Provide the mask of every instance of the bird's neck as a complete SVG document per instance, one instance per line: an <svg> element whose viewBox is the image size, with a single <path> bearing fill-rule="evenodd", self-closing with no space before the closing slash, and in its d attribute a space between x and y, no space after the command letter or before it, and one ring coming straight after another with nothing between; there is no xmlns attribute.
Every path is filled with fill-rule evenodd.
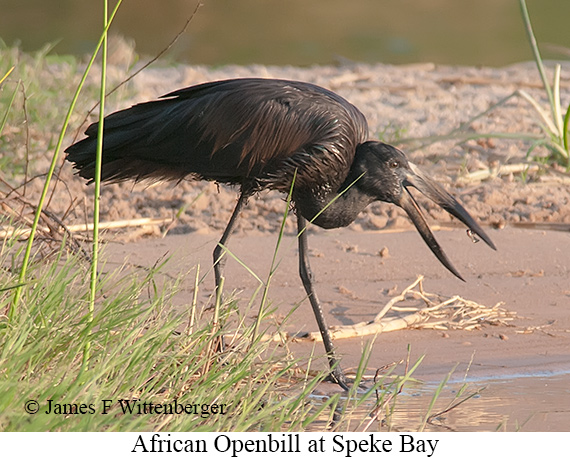
<svg viewBox="0 0 570 457"><path fill-rule="evenodd" d="M309 197L305 192L301 198L294 198L297 212L316 225L326 229L329 229L347 226L355 220L359 213L365 209L375 198L365 194L359 190L357 177L350 175L337 192L331 191L327 189L312 189Z"/></svg>

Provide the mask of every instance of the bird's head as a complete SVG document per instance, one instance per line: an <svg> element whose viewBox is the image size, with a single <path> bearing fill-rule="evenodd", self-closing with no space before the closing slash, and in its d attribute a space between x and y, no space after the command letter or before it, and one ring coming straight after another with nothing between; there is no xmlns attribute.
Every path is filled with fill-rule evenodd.
<svg viewBox="0 0 570 457"><path fill-rule="evenodd" d="M409 187L414 187L435 203L462 222L475 234L485 241L492 249L496 249L493 243L483 230L459 202L440 185L421 171L417 166L407 160L403 152L396 148L384 143L371 141L360 145L357 150L357 156L354 162L359 164L352 172L359 177L355 185L363 192L375 199L395 204L404 209L426 243L443 265L456 276L463 280L461 276L451 263L437 242L415 200L409 191Z"/></svg>

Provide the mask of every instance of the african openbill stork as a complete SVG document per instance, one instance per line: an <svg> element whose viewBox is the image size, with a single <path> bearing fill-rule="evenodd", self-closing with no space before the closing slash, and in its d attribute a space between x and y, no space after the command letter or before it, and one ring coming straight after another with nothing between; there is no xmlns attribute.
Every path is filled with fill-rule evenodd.
<svg viewBox="0 0 570 457"><path fill-rule="evenodd" d="M398 148L378 141L368 141L368 126L365 117L357 108L335 93L310 83L284 80L249 78L209 82L175 91L149 102L141 103L105 117L102 165L102 181L117 182L130 179L180 180L187 177L239 186L240 195L230 220L213 254L216 286L220 285L223 267L222 246L226 246L242 208L251 195L263 189L272 189L288 194L295 179L291 197L297 217L300 275L314 312L323 339L331 370L331 379L346 389L346 379L335 355L335 351L315 289L308 259L306 221L327 229L348 226L366 206L378 200L395 204L404 209L429 247L442 264L458 278L463 279L451 263L435 239L408 187L414 187L458 219L494 249L492 241L455 198L408 160ZM97 122L86 129L87 137L66 149L67 160L73 163L80 176L92 182L95 174L96 139L98 127Z"/></svg>

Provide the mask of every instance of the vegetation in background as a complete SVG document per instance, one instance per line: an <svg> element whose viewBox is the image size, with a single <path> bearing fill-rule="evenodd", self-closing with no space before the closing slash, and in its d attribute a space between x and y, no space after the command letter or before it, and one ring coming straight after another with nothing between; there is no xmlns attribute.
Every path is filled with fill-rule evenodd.
<svg viewBox="0 0 570 457"><path fill-rule="evenodd" d="M528 151L527 158L534 148L539 145L543 145L549 149L551 153L549 159L559 163L565 167L567 171L570 171L570 152L569 135L570 105L565 109L565 115L561 107L560 92L560 64L555 65L553 85L551 86L548 80L544 66L532 28L525 0L519 0L522 15L527 35L539 73L547 95L550 109L550 115L541 107L539 103L523 90L517 92L532 105L542 122L540 124L544 134L544 138L536 141Z"/></svg>
<svg viewBox="0 0 570 457"><path fill-rule="evenodd" d="M470 140L479 140L487 138L494 138L508 140L523 140L529 144L525 158L532 161L547 165L556 164L564 168L566 172L570 172L570 106L562 107L560 90L561 64L555 64L552 85L549 81L546 72L532 28L525 0L519 0L524 25L533 55L545 92L548 108L544 108L541 102L522 89L518 89L491 106L487 109L444 135L436 135L424 138L408 138L400 139L398 143L418 143L424 146L446 140L454 140L464 143ZM471 129L474 122L486 116L516 97L521 98L530 104L537 118L542 133L524 132L507 133L503 132L475 132ZM513 168L524 173L528 171L528 167L517 165ZM546 148L547 154L543 155L536 152L537 147Z"/></svg>

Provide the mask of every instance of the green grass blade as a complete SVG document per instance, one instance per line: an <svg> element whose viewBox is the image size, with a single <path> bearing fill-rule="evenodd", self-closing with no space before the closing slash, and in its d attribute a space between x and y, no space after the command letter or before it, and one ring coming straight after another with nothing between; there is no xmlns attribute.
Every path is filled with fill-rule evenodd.
<svg viewBox="0 0 570 457"><path fill-rule="evenodd" d="M548 114L532 96L522 89L518 91L519 95L531 104L540 117L544 125L541 126L545 133L549 135L557 136L559 131L556 126L550 118Z"/></svg>
<svg viewBox="0 0 570 457"><path fill-rule="evenodd" d="M343 190L340 192L317 213L312 219L308 221L311 224L338 199L340 198L351 188L364 176L365 172L360 175L351 183ZM303 231L299 232L296 237L298 237L306 230L309 225L308 223Z"/></svg>
<svg viewBox="0 0 570 457"><path fill-rule="evenodd" d="M223 250L224 251L222 255L228 255L234 259L240 265L253 277L261 284L264 284L263 280L243 261L228 248L224 245L220 243L218 243L218 247L219 245ZM208 273L206 273L205 277Z"/></svg>
<svg viewBox="0 0 570 457"><path fill-rule="evenodd" d="M103 142L104 120L106 83L107 49L108 11L108 0L103 0L103 19L104 29L102 47L102 58L99 103L99 117L94 178L94 195L92 249L91 264L90 287L90 294L88 306L87 325L89 329L93 321L97 287L99 250L99 224L100 202L101 176ZM90 342L87 341L84 348L82 365L82 369L86 369L90 356Z"/></svg>
<svg viewBox="0 0 570 457"><path fill-rule="evenodd" d="M11 98L5 111L4 115L0 124L0 137L1 137L8 118L9 113L12 107L18 90L20 86L21 82L19 81L15 88ZM5 77L7 77L10 73L11 72L8 72Z"/></svg>
<svg viewBox="0 0 570 457"><path fill-rule="evenodd" d="M560 64L556 64L553 85L554 92L553 94L554 102L553 111L554 121L556 125L557 129L557 139L558 137L561 141L563 137L563 126L562 113L560 101L560 74L561 68Z"/></svg>
<svg viewBox="0 0 570 457"><path fill-rule="evenodd" d="M58 162L60 152L69 123L80 93L84 85L90 70L111 24L123 0L118 0L108 22L107 26L101 35L100 39L85 70L81 80L77 88L65 118L46 177L43 189L38 202L37 207L23 258L19 276L19 283L25 284L33 243L51 180ZM13 297L12 303L8 311L8 319L12 320L17 309L22 290L22 287L15 289Z"/></svg>
<svg viewBox="0 0 570 457"><path fill-rule="evenodd" d="M437 400L441 394L445 386L448 382L452 375L454 371L453 370L447 374L445 378L441 381L433 395L429 405L426 413L423 418L420 426L417 432L423 432L432 413L434 407Z"/></svg>
<svg viewBox="0 0 570 457"><path fill-rule="evenodd" d="M10 74L11 74L15 67L13 65L0 80L0 87L2 84Z"/></svg>
<svg viewBox="0 0 570 457"><path fill-rule="evenodd" d="M569 105L564 118L563 127L563 146L567 153L568 162L567 163L567 171L570 171L570 151L569 136L569 132L570 124L569 126L570 118L570 105Z"/></svg>
<svg viewBox="0 0 570 457"><path fill-rule="evenodd" d="M519 0L520 7L527 35L535 61L546 92L548 97L549 103L552 108L554 107L554 97L549 83L547 79L546 74L536 39L534 34L525 0Z"/></svg>

